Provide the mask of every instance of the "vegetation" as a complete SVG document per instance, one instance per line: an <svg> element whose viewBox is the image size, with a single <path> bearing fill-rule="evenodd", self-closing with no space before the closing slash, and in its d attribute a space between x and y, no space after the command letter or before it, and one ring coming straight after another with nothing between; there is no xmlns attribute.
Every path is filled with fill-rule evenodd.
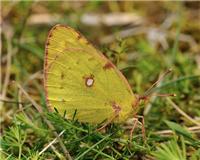
<svg viewBox="0 0 200 160"><path fill-rule="evenodd" d="M200 2L152 2L110 1L106 2L100 1L51 1L47 2L31 1L2 1L1 24L1 85L0 110L1 116L0 159L28 159L32 160L47 159L74 159L78 160L95 159L105 159L162 160L200 160L200 154L200 44L200 6ZM51 27L58 23L68 25L80 31L110 59L114 62L127 78L135 94L142 95L158 78L162 73L171 68L172 72L153 89L153 93L173 93L178 96L163 98L153 96L149 98L148 102L141 103L138 115L143 115L145 119L146 140L142 137L141 122L134 131L133 137L129 138L131 124L111 124L102 131L97 131L98 125L82 124L74 120L67 120L61 115L56 112L49 112L46 105L43 87L43 64L44 50L47 34Z"/></svg>

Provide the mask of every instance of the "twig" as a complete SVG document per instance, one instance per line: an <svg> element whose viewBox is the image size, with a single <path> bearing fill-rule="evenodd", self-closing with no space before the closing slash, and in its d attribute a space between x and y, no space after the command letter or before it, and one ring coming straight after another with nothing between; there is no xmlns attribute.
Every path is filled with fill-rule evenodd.
<svg viewBox="0 0 200 160"><path fill-rule="evenodd" d="M200 123L195 120L188 115L177 106L170 98L167 98L167 100L177 111L179 113L187 119L198 126L200 126Z"/></svg>
<svg viewBox="0 0 200 160"><path fill-rule="evenodd" d="M24 85L28 84L29 81L32 81L36 78L41 74L41 71L39 71L31 75L27 81L23 83L25 84ZM22 95L22 94L21 90L19 90L18 95L18 101L21 102L22 102L22 97L21 99ZM23 103L19 103L19 111L21 111L25 114L23 110Z"/></svg>
<svg viewBox="0 0 200 160"><path fill-rule="evenodd" d="M6 95L9 82L10 76L11 61L12 47L11 42L12 34L9 34L10 32L6 33L5 32L5 36L7 40L7 58L6 58L7 60L6 65L6 69L4 83L2 87L2 91L1 98L4 99L6 98ZM0 102L0 110L3 104L3 102Z"/></svg>
<svg viewBox="0 0 200 160"><path fill-rule="evenodd" d="M173 131L171 130L164 130L160 131L154 132L154 134L162 135L173 134ZM200 133L200 126L195 126L187 128L187 130L188 130L193 133Z"/></svg>
<svg viewBox="0 0 200 160"><path fill-rule="evenodd" d="M2 26L0 26L0 90L2 92L2 86L1 86L2 85L2 64L3 62L2 62ZM0 104L0 106L2 105ZM0 102L0 103L2 103Z"/></svg>
<svg viewBox="0 0 200 160"><path fill-rule="evenodd" d="M30 82L31 82L35 79L42 79L43 78L42 71L40 70L31 75L30 76L25 83L25 85L29 83Z"/></svg>
<svg viewBox="0 0 200 160"><path fill-rule="evenodd" d="M21 102L22 102L22 91L20 89L18 92L18 101ZM22 103L19 103L19 110L25 114L26 115L23 109L23 107Z"/></svg>
<svg viewBox="0 0 200 160"><path fill-rule="evenodd" d="M63 130L58 136L58 137L57 137L53 140L40 152L39 151L39 155L40 155L47 150L50 146L54 144L58 138L59 137L65 132L65 130Z"/></svg>
<svg viewBox="0 0 200 160"><path fill-rule="evenodd" d="M22 87L21 85L17 83L18 88L22 91L22 92L33 105L37 110L40 114L43 114L43 112L41 108L43 108L37 104L29 95Z"/></svg>
<svg viewBox="0 0 200 160"><path fill-rule="evenodd" d="M13 101L7 98L7 97L4 99L0 98L0 101L7 103L19 104L23 104L21 105L26 104L27 104L29 103L18 101Z"/></svg>
<svg viewBox="0 0 200 160"><path fill-rule="evenodd" d="M41 115L42 116L44 120L52 131L54 131L54 132L53 132L56 137L57 137L59 138L57 138L64 153L66 158L69 160L72 160L72 158L69 153L65 146L64 145L61 139L60 139L57 133L56 131L55 133L55 130L54 126L43 116L43 112L41 108L43 108L37 104L28 94L22 87L20 84L17 84L18 87L27 98L37 110Z"/></svg>

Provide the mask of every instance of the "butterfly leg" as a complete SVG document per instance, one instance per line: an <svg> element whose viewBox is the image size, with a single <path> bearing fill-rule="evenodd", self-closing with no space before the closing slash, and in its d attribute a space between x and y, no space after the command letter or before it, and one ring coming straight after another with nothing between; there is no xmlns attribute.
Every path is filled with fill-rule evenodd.
<svg viewBox="0 0 200 160"><path fill-rule="evenodd" d="M145 127L144 117L142 116L136 115L134 116L135 118L135 122L133 123L133 127L131 128L130 135L130 140L131 142L134 130L136 127L139 121L139 118L143 119L142 120L141 124L142 122L141 126L142 124L142 135L145 142L146 142L146 136L145 129L144 125Z"/></svg>
<svg viewBox="0 0 200 160"><path fill-rule="evenodd" d="M144 116L141 116L137 115L137 118L141 118L142 120L141 124L142 122L142 135L145 142L146 140L146 136L145 125Z"/></svg>
<svg viewBox="0 0 200 160"><path fill-rule="evenodd" d="M138 118L136 118L133 124L133 127L131 128L130 135L130 141L132 141L132 138L134 130L136 127L138 122Z"/></svg>

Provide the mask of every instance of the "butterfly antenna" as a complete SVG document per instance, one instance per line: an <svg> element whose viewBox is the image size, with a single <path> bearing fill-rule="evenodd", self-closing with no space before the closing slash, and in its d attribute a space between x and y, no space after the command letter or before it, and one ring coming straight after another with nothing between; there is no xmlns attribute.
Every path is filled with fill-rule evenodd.
<svg viewBox="0 0 200 160"><path fill-rule="evenodd" d="M145 92L143 95L144 96L148 96L151 92L154 87L165 78L168 74L172 72L172 69L168 69L167 71L160 76L156 82L155 81L153 85L152 83L152 86L146 91ZM164 94L162 95L166 95L168 94ZM156 95L159 96L159 95L160 94ZM170 93L169 95L171 95Z"/></svg>
<svg viewBox="0 0 200 160"><path fill-rule="evenodd" d="M142 100L147 101L151 96L166 97L172 96L173 97L177 95L175 94L162 94L152 93L152 91L155 86L156 85L166 77L166 74L167 76L170 72L171 74L172 69L169 69L159 77L157 81L153 84L152 85L143 95L139 96L137 102L136 100L136 105L137 105L140 103L138 102Z"/></svg>
<svg viewBox="0 0 200 160"><path fill-rule="evenodd" d="M163 97L170 97L168 96L172 97L175 97L177 95L173 93L165 94L159 94L153 93L155 94L151 94L154 96Z"/></svg>

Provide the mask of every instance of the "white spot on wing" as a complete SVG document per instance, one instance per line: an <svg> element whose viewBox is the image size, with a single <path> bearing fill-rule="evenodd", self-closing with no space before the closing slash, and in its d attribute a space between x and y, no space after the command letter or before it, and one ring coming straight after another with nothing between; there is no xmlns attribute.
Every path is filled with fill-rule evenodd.
<svg viewBox="0 0 200 160"><path fill-rule="evenodd" d="M89 79L86 79L86 85L89 87L93 85L94 81L95 80L91 78L87 78Z"/></svg>

